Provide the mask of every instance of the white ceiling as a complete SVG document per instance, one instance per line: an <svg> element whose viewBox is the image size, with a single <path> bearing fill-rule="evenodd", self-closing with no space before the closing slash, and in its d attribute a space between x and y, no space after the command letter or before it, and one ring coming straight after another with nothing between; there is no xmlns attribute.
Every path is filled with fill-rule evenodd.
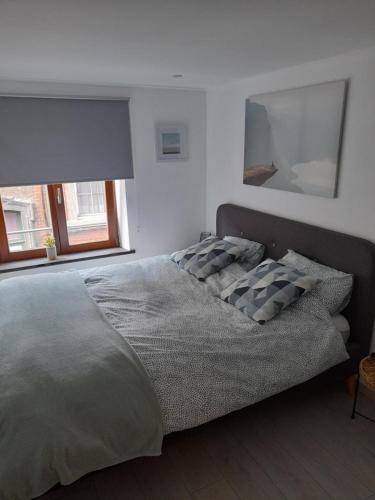
<svg viewBox="0 0 375 500"><path fill-rule="evenodd" d="M70 81L95 84L127 85L132 84L192 87L203 88L309 61L328 57L375 44L375 0L128 0L0 0L0 79ZM176 80L170 76L181 72L185 77Z"/></svg>

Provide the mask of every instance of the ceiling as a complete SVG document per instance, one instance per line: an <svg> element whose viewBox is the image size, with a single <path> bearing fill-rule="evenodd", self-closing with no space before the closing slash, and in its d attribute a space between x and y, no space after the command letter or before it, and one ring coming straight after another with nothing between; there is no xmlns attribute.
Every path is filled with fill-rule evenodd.
<svg viewBox="0 0 375 500"><path fill-rule="evenodd" d="M0 79L74 82L119 85L155 85L194 88L206 88L254 75L375 45L375 0L124 0L0 0ZM172 78L175 73L184 74L183 78Z"/></svg>

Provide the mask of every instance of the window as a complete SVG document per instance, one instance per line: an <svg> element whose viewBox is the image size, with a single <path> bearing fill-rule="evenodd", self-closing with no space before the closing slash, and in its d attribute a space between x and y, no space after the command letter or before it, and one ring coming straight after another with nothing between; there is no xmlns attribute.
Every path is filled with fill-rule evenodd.
<svg viewBox="0 0 375 500"><path fill-rule="evenodd" d="M10 251L24 250L26 245L25 233L22 229L22 225L21 212L14 210L4 210L5 222L7 229L9 248Z"/></svg>
<svg viewBox="0 0 375 500"><path fill-rule="evenodd" d="M105 188L104 182L87 182L83 183L64 184L63 189L65 204L67 229L69 242L70 245L74 245L86 243L93 241L103 241L108 240L108 227Z"/></svg>
<svg viewBox="0 0 375 500"><path fill-rule="evenodd" d="M45 237L53 232L52 227L50 209L48 199L48 191L46 186L25 186L23 187L9 187L0 189L1 202L3 213L3 224L0 223L0 228L5 226L5 234L0 235L0 242L2 242L0 253L2 260L12 260L20 252L32 252L43 247L43 242Z"/></svg>
<svg viewBox="0 0 375 500"><path fill-rule="evenodd" d="M55 237L57 250L60 254L114 247L118 246L118 240L114 188L114 183L110 181L98 181L63 184L8 187L0 188L0 261L6 261L45 256L43 245L45 237L51 234Z"/></svg>
<svg viewBox="0 0 375 500"><path fill-rule="evenodd" d="M77 194L78 212L80 216L102 214L105 210L105 201L104 184L101 182L89 182L83 183L81 182L76 184Z"/></svg>

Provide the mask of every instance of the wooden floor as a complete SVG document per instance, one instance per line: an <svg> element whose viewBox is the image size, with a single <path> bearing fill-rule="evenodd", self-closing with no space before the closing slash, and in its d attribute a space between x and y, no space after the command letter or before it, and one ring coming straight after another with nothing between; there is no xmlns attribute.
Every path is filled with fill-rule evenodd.
<svg viewBox="0 0 375 500"><path fill-rule="evenodd" d="M313 384L299 387L199 428L168 436L165 440L162 457L137 459L112 468L90 474L69 487L56 487L39 500L238 500L291 499L295 500L326 499L352 500L361 499L375 500L375 424L358 417L353 422L350 418L351 400L343 391L341 385L325 386ZM375 417L375 402L361 395L360 401L361 410Z"/></svg>

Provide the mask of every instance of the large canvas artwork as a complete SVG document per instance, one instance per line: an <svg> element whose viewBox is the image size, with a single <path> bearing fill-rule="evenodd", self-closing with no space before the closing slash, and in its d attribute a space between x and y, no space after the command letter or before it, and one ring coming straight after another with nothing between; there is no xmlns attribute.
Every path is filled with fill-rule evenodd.
<svg viewBox="0 0 375 500"><path fill-rule="evenodd" d="M342 80L283 91L249 97L246 101L244 172L243 180L244 184L277 189L326 197L336 197L337 181L347 81Z"/></svg>

